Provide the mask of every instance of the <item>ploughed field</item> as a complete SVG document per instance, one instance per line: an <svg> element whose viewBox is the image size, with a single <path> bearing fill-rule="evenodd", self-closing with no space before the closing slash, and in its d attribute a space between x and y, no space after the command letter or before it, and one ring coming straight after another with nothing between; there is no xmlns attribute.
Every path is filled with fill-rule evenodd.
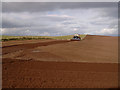
<svg viewBox="0 0 120 90"><path fill-rule="evenodd" d="M117 88L118 86L118 37L104 36L87 35L82 41L59 40L33 40L15 41L11 41L3 42L2 47L2 76L2 84L3 88Z"/></svg>

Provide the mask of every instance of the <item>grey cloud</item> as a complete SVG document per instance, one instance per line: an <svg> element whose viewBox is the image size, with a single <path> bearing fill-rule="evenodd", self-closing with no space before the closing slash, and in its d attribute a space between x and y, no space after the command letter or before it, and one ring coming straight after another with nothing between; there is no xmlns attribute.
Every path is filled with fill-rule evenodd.
<svg viewBox="0 0 120 90"><path fill-rule="evenodd" d="M28 14L24 15L24 13L13 13L13 14L8 16L7 14L3 14L2 25L3 28L12 28L27 27L36 27L34 26L39 27L37 26L42 27L44 27L54 25L54 27L56 22L56 24L62 22L73 19L71 17L57 16L50 16L44 15L34 14L30 15ZM27 19L25 18L26 19L23 18L24 16L29 17L31 17Z"/></svg>
<svg viewBox="0 0 120 90"><path fill-rule="evenodd" d="M116 5L115 7L111 8L107 8L99 9L99 12L101 12L98 17L100 16L105 17L110 16L108 17L117 18L118 16L118 6Z"/></svg>
<svg viewBox="0 0 120 90"><path fill-rule="evenodd" d="M2 5L2 11L5 12L35 12L50 11L60 9L75 9L79 8L78 9L82 8L82 9L97 8L113 8L113 7L118 5L117 2L3 2Z"/></svg>
<svg viewBox="0 0 120 90"><path fill-rule="evenodd" d="M112 35L112 34L108 32L112 32L113 34L117 34L116 29L117 31L117 7L117 3L93 3L94 2L90 3L72 3L47 3L27 3L22 3L18 2L20 3L3 3L3 21L2 23L4 31L3 32L4 35L48 35L67 35L77 33L83 34L86 33L95 34L99 34Z"/></svg>
<svg viewBox="0 0 120 90"><path fill-rule="evenodd" d="M4 19L6 18L3 18L2 23L2 28L14 28L25 27L29 27L30 25L30 24L23 21L13 19L11 20L8 18Z"/></svg>

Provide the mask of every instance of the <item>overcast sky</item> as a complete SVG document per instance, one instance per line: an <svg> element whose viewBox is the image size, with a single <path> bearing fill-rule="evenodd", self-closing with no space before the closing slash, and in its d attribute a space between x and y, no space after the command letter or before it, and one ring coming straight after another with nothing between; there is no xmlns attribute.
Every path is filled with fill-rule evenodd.
<svg viewBox="0 0 120 90"><path fill-rule="evenodd" d="M69 35L77 33L82 34L86 34L105 35L117 35L118 33L118 3L116 2L70 2L24 2L3 2L2 5L2 34L5 35L25 35L50 36Z"/></svg>

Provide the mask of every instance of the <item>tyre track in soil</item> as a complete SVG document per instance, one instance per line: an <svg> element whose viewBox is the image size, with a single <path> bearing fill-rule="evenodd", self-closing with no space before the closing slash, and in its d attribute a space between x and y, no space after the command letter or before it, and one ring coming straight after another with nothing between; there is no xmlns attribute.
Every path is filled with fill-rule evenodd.
<svg viewBox="0 0 120 90"><path fill-rule="evenodd" d="M21 44L8 46L3 46L2 49L2 53L3 55L6 54L13 52L15 52L21 50L29 49L41 46L46 46L56 44L60 44L70 42L70 40L56 40L54 41L43 42L37 43Z"/></svg>
<svg viewBox="0 0 120 90"><path fill-rule="evenodd" d="M69 42L73 42L69 40L55 40L53 41L43 42L35 43L21 44L17 44L8 46L6 45L7 46L2 46L2 53L3 55L6 54L13 52L15 52L21 50L29 49L41 46L46 46L56 44L60 44ZM89 35L83 38L84 39L89 39ZM31 39L31 41L32 41L32 40Z"/></svg>

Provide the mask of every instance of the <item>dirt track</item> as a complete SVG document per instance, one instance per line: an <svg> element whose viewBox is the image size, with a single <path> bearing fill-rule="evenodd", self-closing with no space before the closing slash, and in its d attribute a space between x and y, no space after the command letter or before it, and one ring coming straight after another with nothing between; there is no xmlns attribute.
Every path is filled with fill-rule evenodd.
<svg viewBox="0 0 120 90"><path fill-rule="evenodd" d="M55 87L64 88L95 88L117 88L118 86L118 42L118 38L116 37L102 36L96 36L92 35L91 37L90 35L85 38L85 40L78 42L74 41L62 40L53 40L37 41L33 40L29 41L14 41L4 42L3 45L2 49L3 53L3 88L10 88L8 87L15 88L23 88L27 87L32 88L44 88L42 87L49 88Z"/></svg>

